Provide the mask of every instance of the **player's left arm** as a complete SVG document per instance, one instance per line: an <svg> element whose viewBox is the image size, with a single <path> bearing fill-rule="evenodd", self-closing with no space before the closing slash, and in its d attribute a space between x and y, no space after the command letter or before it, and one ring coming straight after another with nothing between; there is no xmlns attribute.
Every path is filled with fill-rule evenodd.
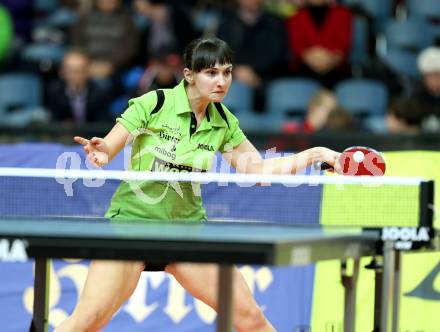
<svg viewBox="0 0 440 332"><path fill-rule="evenodd" d="M316 161L325 162L334 167L337 173L340 167L338 161L340 153L334 151L323 147L314 147L292 155L282 157L263 159L260 154L250 141L247 139L231 150L223 153L223 157L228 161L231 166L235 168L237 172L244 173L285 174L294 174L310 166Z"/></svg>

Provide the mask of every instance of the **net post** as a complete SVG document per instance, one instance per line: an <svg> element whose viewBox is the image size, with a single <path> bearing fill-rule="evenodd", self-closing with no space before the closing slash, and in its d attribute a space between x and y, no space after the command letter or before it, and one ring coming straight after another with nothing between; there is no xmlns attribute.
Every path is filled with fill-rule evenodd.
<svg viewBox="0 0 440 332"><path fill-rule="evenodd" d="M433 213L434 205L433 207L434 201L434 181L430 180L431 181L422 181L420 187L420 205L419 226L428 227L430 230L433 226Z"/></svg>

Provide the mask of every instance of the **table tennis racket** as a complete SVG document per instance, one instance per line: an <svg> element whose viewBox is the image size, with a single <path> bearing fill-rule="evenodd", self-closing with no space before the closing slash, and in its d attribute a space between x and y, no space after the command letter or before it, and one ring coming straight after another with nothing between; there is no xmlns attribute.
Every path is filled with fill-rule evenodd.
<svg viewBox="0 0 440 332"><path fill-rule="evenodd" d="M342 152L339 161L342 168L342 175L359 176L363 175L372 176L382 176L385 174L386 166L385 161L381 153L369 147L358 146L354 146L346 149ZM325 162L321 163L318 162L318 164L314 166L322 170L326 170L333 169L333 167Z"/></svg>

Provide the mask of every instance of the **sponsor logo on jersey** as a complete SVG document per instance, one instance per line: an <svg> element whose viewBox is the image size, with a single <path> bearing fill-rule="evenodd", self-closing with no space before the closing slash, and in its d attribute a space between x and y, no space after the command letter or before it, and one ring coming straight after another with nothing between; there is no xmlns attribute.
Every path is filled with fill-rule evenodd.
<svg viewBox="0 0 440 332"><path fill-rule="evenodd" d="M204 143L199 143L197 149L199 149L209 151L214 151L214 149L212 145L202 144Z"/></svg>
<svg viewBox="0 0 440 332"><path fill-rule="evenodd" d="M167 124L163 124L162 127L163 128L167 130L168 131L173 132L171 133L176 134L180 136L181 135L180 128L175 128L171 127Z"/></svg>
<svg viewBox="0 0 440 332"><path fill-rule="evenodd" d="M178 165L155 158L153 162L152 171L157 172L206 172L203 170L184 165Z"/></svg>
<svg viewBox="0 0 440 332"><path fill-rule="evenodd" d="M180 142L180 138L174 136L167 133L163 131L160 131L159 134L159 138L164 139L168 141L174 142L176 144Z"/></svg>
<svg viewBox="0 0 440 332"><path fill-rule="evenodd" d="M168 151L164 148L156 146L153 150L173 160L177 159L176 158L176 153L172 151Z"/></svg>

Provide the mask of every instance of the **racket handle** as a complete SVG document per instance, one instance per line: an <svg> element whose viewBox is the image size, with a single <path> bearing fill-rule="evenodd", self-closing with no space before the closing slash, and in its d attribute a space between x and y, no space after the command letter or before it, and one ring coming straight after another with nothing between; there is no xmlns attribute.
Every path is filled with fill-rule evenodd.
<svg viewBox="0 0 440 332"><path fill-rule="evenodd" d="M326 162L322 162L318 161L319 162L315 162L314 165L315 170L328 170L333 169L333 167L327 163Z"/></svg>

